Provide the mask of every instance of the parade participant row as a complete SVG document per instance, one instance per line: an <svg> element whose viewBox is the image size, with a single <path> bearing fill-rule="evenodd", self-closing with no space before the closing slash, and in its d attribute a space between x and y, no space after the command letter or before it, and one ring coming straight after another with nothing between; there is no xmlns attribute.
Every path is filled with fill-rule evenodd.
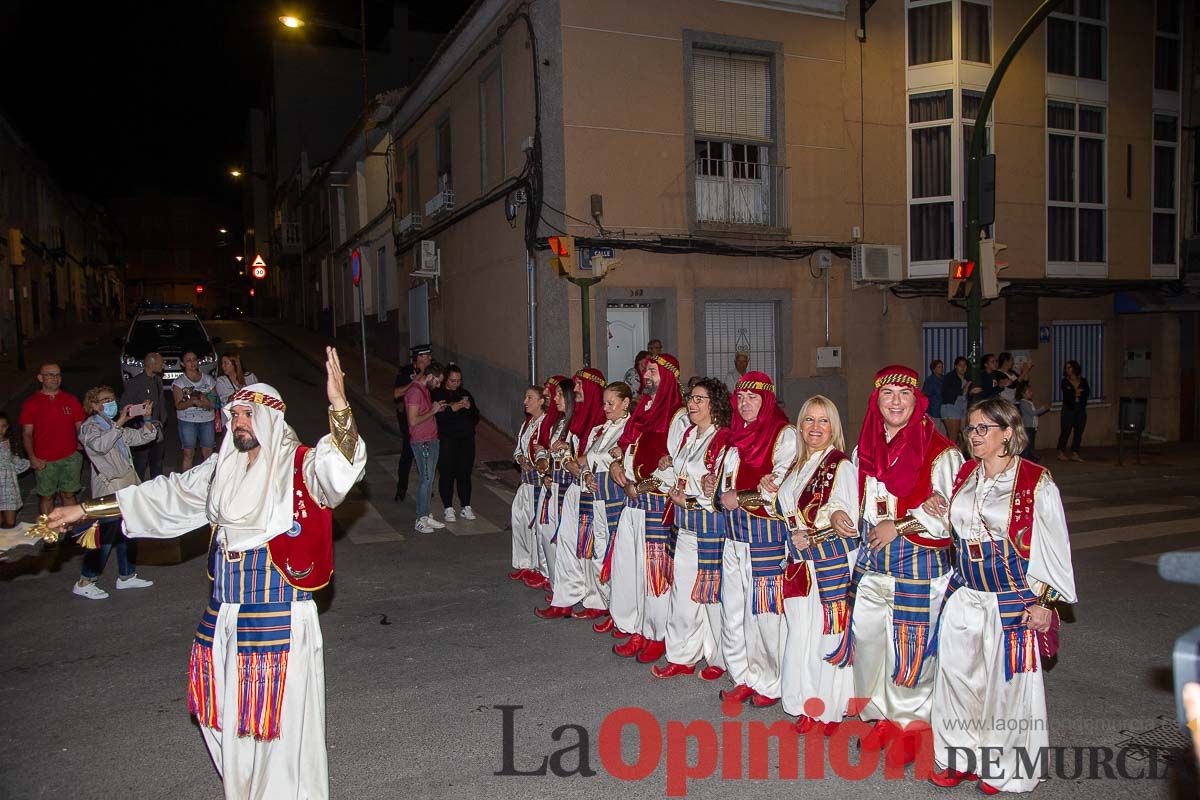
<svg viewBox="0 0 1200 800"><path fill-rule="evenodd" d="M780 702L802 734L819 727L828 735L849 715L872 724L863 747L885 749L889 764L910 764L931 727L937 786L978 780L981 792L1030 791L1039 777L1021 773L1018 756L1047 746L1042 660L1057 648L1057 602L1076 602L1069 542L1061 497L1047 470L1018 456L1026 444L1019 410L998 396L971 406L964 431L973 459L934 429L914 370L894 365L877 372L858 446L847 456L838 409L823 395L805 401L793 427L777 402L776 384L765 372L746 372L729 391L721 380L695 377L681 393L679 361L664 352L643 361L639 395L590 367L525 390L525 417L514 454L523 478L512 507L513 579L547 592L541 618L595 619L593 630L616 638L613 653L650 665L656 679L695 674L706 681L728 680L720 698L766 708ZM1002 751L999 768L977 776L961 755L972 752L978 765L994 747ZM1012 717L1022 725L996 724Z"/></svg>

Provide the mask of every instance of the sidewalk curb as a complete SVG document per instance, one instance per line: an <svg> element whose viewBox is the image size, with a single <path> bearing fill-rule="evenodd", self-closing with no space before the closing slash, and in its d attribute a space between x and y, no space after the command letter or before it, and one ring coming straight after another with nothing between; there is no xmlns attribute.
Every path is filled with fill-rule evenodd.
<svg viewBox="0 0 1200 800"><path fill-rule="evenodd" d="M362 389L353 384L347 383L346 388L352 399L364 409L368 415L389 432L397 437L401 435L394 413L390 414L385 414L370 396L364 393ZM323 369L323 363L265 324L253 319L244 320L273 337L318 369Z"/></svg>

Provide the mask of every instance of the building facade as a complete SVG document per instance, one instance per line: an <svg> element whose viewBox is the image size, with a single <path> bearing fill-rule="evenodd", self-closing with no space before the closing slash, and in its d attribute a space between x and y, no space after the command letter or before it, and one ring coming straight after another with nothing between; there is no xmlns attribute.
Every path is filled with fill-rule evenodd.
<svg viewBox="0 0 1200 800"><path fill-rule="evenodd" d="M666 0L662 3L480 0L385 119L383 170L341 165L344 182L369 199L385 189L392 206L392 241L366 310L380 341L394 335L398 352L427 330L439 356L460 362L485 414L504 427L518 423L520 390L528 382L583 365L581 292L551 270L544 238L557 232L579 236L584 247L612 247L619 262L590 293L590 362L619 379L648 338L661 338L689 374L728 375L739 350L776 378L790 414L817 391L835 399L854 438L876 368L899 361L924 372L931 359L966 355L965 311L945 299L949 261L965 256L965 157L983 93L1001 56L1036 0L879 0L861 30L858 5L832 0ZM1195 437L1196 307L1186 293L1198 213L1181 177L1194 174L1191 72L1195 7L1186 0L1068 0L1032 36L1011 64L986 124L987 145L997 160L995 239L1007 244L1004 294L984 308L983 349L1031 360L1037 402L1057 403L1063 362L1079 360L1094 394L1084 444L1112 443L1123 397L1147 399L1146 431L1165 440ZM323 307L353 296L348 270L340 267L313 281ZM356 321L344 307L332 315L334 329ZM1054 411L1042 423L1057 434Z"/></svg>
<svg viewBox="0 0 1200 800"><path fill-rule="evenodd" d="M0 265L0 301L3 305L3 323L0 327L0 354L6 357L16 349L18 313L23 337L29 339L47 335L69 324L108 321L122 317L124 304L124 266L119 260L118 245L120 238L105 208L64 190L8 120L0 116L0 238L4 243ZM20 230L25 264L14 267L9 247L9 229Z"/></svg>

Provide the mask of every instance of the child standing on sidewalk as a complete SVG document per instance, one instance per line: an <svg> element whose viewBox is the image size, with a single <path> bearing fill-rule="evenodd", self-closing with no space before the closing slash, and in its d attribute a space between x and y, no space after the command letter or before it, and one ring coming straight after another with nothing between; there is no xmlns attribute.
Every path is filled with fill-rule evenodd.
<svg viewBox="0 0 1200 800"><path fill-rule="evenodd" d="M1030 382L1024 382L1017 385L1016 394L1022 418L1022 423L1028 438L1028 444L1022 453L1021 457L1034 462L1038 461L1035 451L1035 447L1038 424L1038 418L1049 410L1049 406L1043 406L1039 408L1034 403L1032 386Z"/></svg>
<svg viewBox="0 0 1200 800"><path fill-rule="evenodd" d="M8 415L0 411L0 526L7 529L15 527L16 521L16 513L23 505L17 476L30 468L30 461L21 456L21 451L15 431L11 427Z"/></svg>

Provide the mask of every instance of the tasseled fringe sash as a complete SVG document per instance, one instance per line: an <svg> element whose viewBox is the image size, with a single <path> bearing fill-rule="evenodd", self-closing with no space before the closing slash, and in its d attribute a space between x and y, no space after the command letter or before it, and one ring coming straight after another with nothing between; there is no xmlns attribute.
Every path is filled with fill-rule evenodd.
<svg viewBox="0 0 1200 800"><path fill-rule="evenodd" d="M241 604L237 624L238 704L238 735L263 740L277 739L281 733L280 721L290 641L291 603ZM203 614L194 639L189 666L188 708L200 724L215 730L221 730L219 702L217 696L213 655L213 639L220 604L211 603Z"/></svg>
<svg viewBox="0 0 1200 800"><path fill-rule="evenodd" d="M221 730L212 655L213 639L219 604L210 603L203 614L194 637L189 663L189 679L187 697L188 711L196 717L199 724L217 731Z"/></svg>
<svg viewBox="0 0 1200 800"><path fill-rule="evenodd" d="M853 666L854 644L853 627L852 623L855 597L858 585L866 571L863 561L857 561L848 590L846 602L847 609L845 615L844 628L842 632L842 638L835 650L825 656L824 660L829 664L842 668Z"/></svg>
<svg viewBox="0 0 1200 800"><path fill-rule="evenodd" d="M781 541L776 543L769 542L761 544L750 543L750 548L753 583L753 598L752 609L754 614L772 613L779 614L783 613L784 607L782 562L785 556L785 544Z"/></svg>
<svg viewBox="0 0 1200 800"><path fill-rule="evenodd" d="M840 536L811 546L803 554L804 558L813 562L815 577L824 615L823 635L840 634L845 632L848 620L851 573L847 553L853 542Z"/></svg>
<svg viewBox="0 0 1200 800"><path fill-rule="evenodd" d="M931 606L930 599L930 581L893 576L895 587L893 615L893 642L895 657L895 666L892 676L893 681L897 686L914 687L919 680L926 656L926 651L929 640Z"/></svg>
<svg viewBox="0 0 1200 800"><path fill-rule="evenodd" d="M696 533L697 543L697 575L691 596L693 602L704 604L714 604L720 602L723 548L726 535L726 514L695 509L682 512L681 526Z"/></svg>
<svg viewBox="0 0 1200 800"><path fill-rule="evenodd" d="M619 525L620 516L626 507L626 502L623 489L605 472L602 479L597 475L596 493L604 503L606 520L608 530L607 543L602 567L599 577L600 583L609 583L611 576L612 562Z"/></svg>
<svg viewBox="0 0 1200 800"><path fill-rule="evenodd" d="M595 550L595 532L593 520L594 510L594 495L587 493L581 493L579 505L579 511L578 534L576 542L576 558L592 560Z"/></svg>
<svg viewBox="0 0 1200 800"><path fill-rule="evenodd" d="M663 515L670 501L664 495L639 495L639 507L644 509L645 515L646 591L657 598L668 592L673 581L673 571L674 561L672 528L662 525Z"/></svg>

